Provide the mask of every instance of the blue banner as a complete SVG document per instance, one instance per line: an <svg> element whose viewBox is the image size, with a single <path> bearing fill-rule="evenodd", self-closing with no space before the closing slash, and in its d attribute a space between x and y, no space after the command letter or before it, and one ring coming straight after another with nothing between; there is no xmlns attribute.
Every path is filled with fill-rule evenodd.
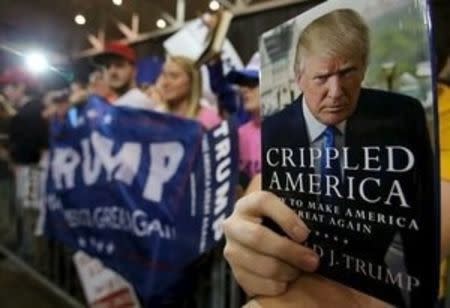
<svg viewBox="0 0 450 308"><path fill-rule="evenodd" d="M216 128L205 132L197 122L183 119L160 113L111 106L99 97L91 97L85 106L70 111L71 116L64 121L52 123L50 163L47 185L46 218L45 233L75 249L81 249L118 272L133 285L145 307L171 295L183 277L183 270L203 253L211 249L223 236L221 222L231 213L237 182L237 141L236 130L231 122L224 121Z"/></svg>

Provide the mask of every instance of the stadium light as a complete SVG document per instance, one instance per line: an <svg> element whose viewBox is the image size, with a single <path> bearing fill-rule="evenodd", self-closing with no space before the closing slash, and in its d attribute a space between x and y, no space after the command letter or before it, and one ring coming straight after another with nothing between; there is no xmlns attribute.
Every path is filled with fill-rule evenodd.
<svg viewBox="0 0 450 308"><path fill-rule="evenodd" d="M34 73L41 73L49 69L50 67L48 60L45 55L39 52L30 52L29 54L25 55L25 62L27 69Z"/></svg>
<svg viewBox="0 0 450 308"><path fill-rule="evenodd" d="M209 7L211 11L215 11L219 10L220 6L220 3L218 1L214 0L213 0L209 2Z"/></svg>
<svg viewBox="0 0 450 308"><path fill-rule="evenodd" d="M167 22L163 19L161 18L157 20L156 25L159 29L163 29L167 26Z"/></svg>
<svg viewBox="0 0 450 308"><path fill-rule="evenodd" d="M86 22L86 18L81 14L77 14L74 19L75 23L79 25L84 25Z"/></svg>

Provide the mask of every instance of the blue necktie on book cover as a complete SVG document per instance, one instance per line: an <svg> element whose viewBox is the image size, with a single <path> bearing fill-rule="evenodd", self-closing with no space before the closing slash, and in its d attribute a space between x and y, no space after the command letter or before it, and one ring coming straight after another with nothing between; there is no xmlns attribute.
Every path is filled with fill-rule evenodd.
<svg viewBox="0 0 450 308"><path fill-rule="evenodd" d="M322 153L320 163L321 187L321 199L323 200L331 197L327 196L331 186L336 186L336 182L338 183L337 186L341 186L342 171L339 157L340 155L335 153L339 150L336 144L336 138L342 133L334 126L327 126L322 135L323 140L322 147Z"/></svg>

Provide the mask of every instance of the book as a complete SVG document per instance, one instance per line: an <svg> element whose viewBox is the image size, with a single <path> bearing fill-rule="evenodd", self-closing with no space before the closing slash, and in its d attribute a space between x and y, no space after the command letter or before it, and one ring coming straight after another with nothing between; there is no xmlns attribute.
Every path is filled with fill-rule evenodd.
<svg viewBox="0 0 450 308"><path fill-rule="evenodd" d="M434 307L437 301L440 235L439 174L437 169L436 106L430 73L421 77L423 88L401 94L402 88L396 88L396 81L404 72L415 71L418 64L431 70L428 7L413 0L384 0L382 5L376 0L358 1L332 0L316 6L260 36L260 51L262 62L261 82L263 163L262 176L262 188L275 194L303 220L311 231L305 245L315 250L321 259L318 274L380 299L398 307ZM281 229L270 221L265 221L268 226L281 233ZM407 24L415 24L415 31L408 31ZM425 108L431 100L433 108ZM280 92L295 94L281 96Z"/></svg>
<svg viewBox="0 0 450 308"><path fill-rule="evenodd" d="M226 41L226 36L234 14L227 10L222 10L214 17L217 17L217 21L212 27L208 27L203 20L199 18L187 23L184 27L164 41L163 45L169 54L174 55L181 55L192 59L198 63L199 65L204 64L214 57L221 53L223 47Z"/></svg>

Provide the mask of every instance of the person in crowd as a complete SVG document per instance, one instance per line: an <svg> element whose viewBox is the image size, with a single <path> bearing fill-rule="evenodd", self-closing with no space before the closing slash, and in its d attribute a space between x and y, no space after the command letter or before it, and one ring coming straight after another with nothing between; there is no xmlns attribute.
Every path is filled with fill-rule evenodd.
<svg viewBox="0 0 450 308"><path fill-rule="evenodd" d="M351 141L349 133L354 134L353 126L357 123L364 124L367 120L363 115L367 112L372 117L379 117L380 123L397 123L394 127L380 127L376 134L360 136L359 141L374 142L366 139L376 138L378 144L395 137L395 145L411 139L419 144L413 146L418 168L416 176L429 179L432 169L431 149L426 128L424 113L420 103L411 98L395 94L360 88L367 65L369 41L368 29L361 17L350 9L332 11L315 20L303 30L298 42L295 69L297 83L303 95L281 111L265 119L263 127L264 148L310 147L316 142L325 144L323 131L332 125L346 136L345 142ZM249 295L282 296L275 298L265 298L258 301L268 307L277 307L280 303L294 307L386 307L380 301L340 284L313 274L300 274L317 270L320 260L316 253L303 244L311 232L301 219L272 193L256 191L238 201L234 212L223 224L227 242L224 253L238 282ZM427 183L418 181L417 186L427 193L414 195L414 204L429 204L424 198L432 198L432 180ZM262 224L264 218L270 218L288 235L282 236ZM431 260L412 261L413 268L408 267L409 272L420 272L421 261L430 264ZM404 238L404 248L417 247L419 240L412 245L411 239ZM415 293L413 304L419 307L424 299ZM378 240L389 245L391 238L388 234ZM433 249L431 244L421 241L422 249ZM355 129L360 132L366 131L363 125ZM443 200L444 214L449 205ZM427 216L423 220L432 223L432 218ZM443 245L443 253L448 253L448 248ZM399 128L410 127L406 132ZM450 230L442 230L445 236Z"/></svg>
<svg viewBox="0 0 450 308"><path fill-rule="evenodd" d="M74 81L70 83L69 89L52 90L47 92L43 97L43 102L45 106L42 115L45 119L63 119L71 108L75 106L81 107L86 101L89 94L91 94L90 89L87 89L84 84L80 81Z"/></svg>
<svg viewBox="0 0 450 308"><path fill-rule="evenodd" d="M8 146L9 158L14 171L15 181L15 205L14 209L17 219L17 238L19 246L19 253L28 260L32 257L34 242L32 237L39 212L41 202L40 195L42 183L39 181L41 173L41 165L45 160L45 153L49 145L48 134L48 124L42 115L44 109L39 92L38 81L28 72L21 68L11 68L4 71L0 78L0 84L5 98L16 110L16 114L12 116L9 125L9 135Z"/></svg>
<svg viewBox="0 0 450 308"><path fill-rule="evenodd" d="M163 99L167 105L168 112L180 117L194 119L198 120L207 130L219 124L221 119L217 112L212 108L206 106L202 106L200 102L202 95L202 83L200 71L196 66L194 61L184 56L168 56L163 66L160 87Z"/></svg>
<svg viewBox="0 0 450 308"><path fill-rule="evenodd" d="M238 86L245 111L252 116L247 123L243 124L239 127L239 169L242 174L241 179L241 183L245 188L252 178L261 171L261 115L260 117L261 106L259 92L259 82L260 60L259 53L255 53L245 68L241 70L232 70L226 77L227 81Z"/></svg>
<svg viewBox="0 0 450 308"><path fill-rule="evenodd" d="M252 116L245 108L244 103L240 94L225 76L223 69L223 62L220 54L218 54L205 64L208 71L210 87L217 98L219 113L225 118L232 116L236 119L238 124L240 125L244 124L250 120ZM217 13L208 12L202 15L202 21L212 32L217 25L219 17ZM253 79L258 78L258 73L256 76L252 76ZM252 63L251 59L249 63Z"/></svg>
<svg viewBox="0 0 450 308"><path fill-rule="evenodd" d="M140 109L153 110L155 106L153 102L136 86L136 56L135 52L131 47L118 43L110 43L105 46L104 52L94 58L95 62L105 67L105 74L107 85L113 91L111 96L107 91L105 94L111 103L116 106L126 106Z"/></svg>
<svg viewBox="0 0 450 308"><path fill-rule="evenodd" d="M36 80L27 72L20 68L9 68L0 77L0 84L2 87L2 91L7 101L17 110L17 114L12 117L10 125L10 152L13 162L20 165L35 164L40 161L42 151L48 147L48 128L46 120L41 115L43 110L43 106L38 93L38 85Z"/></svg>
<svg viewBox="0 0 450 308"><path fill-rule="evenodd" d="M110 101L114 100L115 95L111 88L109 86L106 77L106 73L105 71L101 69L96 69L98 70L95 70L89 74L88 88L87 90L89 94L96 95L103 97Z"/></svg>
<svg viewBox="0 0 450 308"><path fill-rule="evenodd" d="M10 104L3 95L0 94L0 164L4 164L4 166L8 166L6 164L9 160L9 156L7 147L9 132L10 120L17 112Z"/></svg>
<svg viewBox="0 0 450 308"><path fill-rule="evenodd" d="M47 118L51 118L55 116L61 118L65 117L69 109L75 105L82 105L91 94L100 96L104 98L109 102L117 106L124 106L147 110L152 110L156 107L153 101L142 91L136 85L136 55L134 50L128 46L118 43L107 43L102 53L94 57L94 62L103 67L92 72L89 77L89 83L87 89L82 88L76 83L71 83L69 91L64 90L52 91L47 95L45 100L47 107L43 114Z"/></svg>

